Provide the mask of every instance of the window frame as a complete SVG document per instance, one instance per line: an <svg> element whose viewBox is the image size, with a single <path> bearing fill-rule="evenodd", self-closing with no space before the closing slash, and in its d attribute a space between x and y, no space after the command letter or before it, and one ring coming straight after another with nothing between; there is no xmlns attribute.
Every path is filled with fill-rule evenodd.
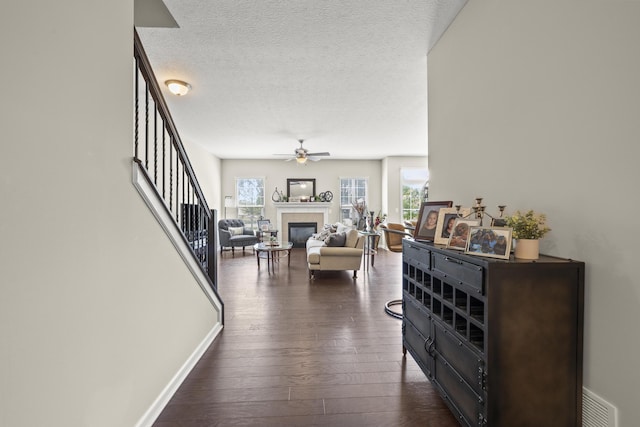
<svg viewBox="0 0 640 427"><path fill-rule="evenodd" d="M400 168L400 217L401 221L408 221L417 220L422 203L427 201L425 188L428 188L429 178L429 173L428 168L415 167ZM410 180L405 177L410 174L419 176ZM409 188L412 194L405 196L405 188ZM409 197L408 206L405 207L406 197ZM426 180L423 178L426 174ZM422 173L423 177L419 177Z"/></svg>
<svg viewBox="0 0 640 427"><path fill-rule="evenodd" d="M368 206L369 186L369 177L365 176L340 176L338 185L340 194L339 197L340 210L339 219L341 222L347 219L355 219L354 216L353 203L360 199L364 200L366 206ZM344 188L349 188L349 194L345 195L343 192L343 181L347 180L350 181L349 185ZM355 181L363 181L363 185L359 186ZM355 196L352 194L355 192Z"/></svg>
<svg viewBox="0 0 640 427"><path fill-rule="evenodd" d="M249 176L245 177L235 177L235 193L237 214L237 218L243 220L246 227L257 231L257 221L264 217L266 200L266 180L264 176ZM240 183L253 180L262 185L257 185L255 189L241 189ZM240 194L244 191L252 191L255 193L249 195L249 203L243 203L247 198L247 194ZM248 212L240 214L243 210Z"/></svg>

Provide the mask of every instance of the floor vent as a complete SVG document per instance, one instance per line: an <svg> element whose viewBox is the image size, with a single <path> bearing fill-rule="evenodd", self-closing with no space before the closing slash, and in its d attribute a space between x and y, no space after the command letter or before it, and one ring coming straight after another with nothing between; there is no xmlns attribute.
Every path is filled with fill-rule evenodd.
<svg viewBox="0 0 640 427"><path fill-rule="evenodd" d="M617 412L615 406L614 406L586 388L583 387L583 427L617 427Z"/></svg>

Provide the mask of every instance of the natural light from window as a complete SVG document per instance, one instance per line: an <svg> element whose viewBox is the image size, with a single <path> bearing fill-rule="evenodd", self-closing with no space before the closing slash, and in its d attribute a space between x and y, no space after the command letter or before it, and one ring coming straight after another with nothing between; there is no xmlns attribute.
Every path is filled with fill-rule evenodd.
<svg viewBox="0 0 640 427"><path fill-rule="evenodd" d="M407 221L416 220L418 216L419 210L422 202L427 200L428 196L428 182L429 176L428 169L424 168L401 168L401 174L402 198L401 202L402 206L402 220Z"/></svg>

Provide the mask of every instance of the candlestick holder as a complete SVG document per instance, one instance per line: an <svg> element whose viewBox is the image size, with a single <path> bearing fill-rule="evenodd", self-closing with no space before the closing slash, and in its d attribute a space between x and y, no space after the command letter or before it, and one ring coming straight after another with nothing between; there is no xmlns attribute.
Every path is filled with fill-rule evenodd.
<svg viewBox="0 0 640 427"><path fill-rule="evenodd" d="M490 214L486 211L486 206L482 204L483 198L477 197L475 200L475 204L472 208L472 212L468 215L464 216L460 213L462 205L455 205L456 210L458 217L465 218L475 217L476 219L480 220L480 225L483 226L485 217L489 217L491 220L491 226L506 226L506 221L503 217L506 205L498 205L499 216L495 217Z"/></svg>

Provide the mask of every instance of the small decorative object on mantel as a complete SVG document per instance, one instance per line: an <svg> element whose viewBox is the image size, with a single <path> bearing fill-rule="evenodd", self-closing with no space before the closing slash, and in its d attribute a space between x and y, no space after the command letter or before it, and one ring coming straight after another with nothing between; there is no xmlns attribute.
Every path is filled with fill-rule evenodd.
<svg viewBox="0 0 640 427"><path fill-rule="evenodd" d="M532 209L524 213L518 210L512 215L506 217L506 226L513 228L513 237L516 241L516 245L514 254L516 258L534 260L539 258L539 241L545 234L551 230L546 224L546 215L541 213L535 213Z"/></svg>
<svg viewBox="0 0 640 427"><path fill-rule="evenodd" d="M322 192L318 195L319 199L318 201L323 202L330 202L333 198L333 193L330 191L325 191L327 192Z"/></svg>
<svg viewBox="0 0 640 427"><path fill-rule="evenodd" d="M279 193L277 187L276 187L274 192L272 195L272 201L275 202L280 202L282 201L281 197L281 193Z"/></svg>

